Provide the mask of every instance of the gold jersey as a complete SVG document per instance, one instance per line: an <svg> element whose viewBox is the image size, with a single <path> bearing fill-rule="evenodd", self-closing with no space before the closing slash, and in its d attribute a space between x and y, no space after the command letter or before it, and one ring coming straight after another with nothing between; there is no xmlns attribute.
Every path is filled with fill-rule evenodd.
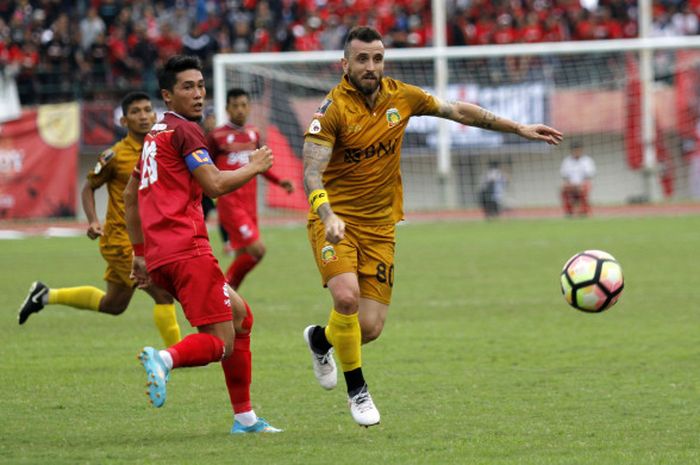
<svg viewBox="0 0 700 465"><path fill-rule="evenodd" d="M374 108L369 108L362 93L345 77L328 95L316 112L305 134L305 140L332 148L332 156L323 176L323 182L333 211L345 221L369 224L393 224L403 219L403 194L400 167L400 149L410 116L434 115L438 112L439 104L437 99L422 89L388 77L383 77ZM316 213L310 212L309 219L317 218Z"/></svg>
<svg viewBox="0 0 700 465"><path fill-rule="evenodd" d="M87 178L89 185L95 190L106 183L109 197L105 221L103 227L104 234L100 239L100 247L111 246L130 247L130 243L126 229L124 200L123 199L123 192L135 166L141 156L142 144L128 136L100 154L94 169L88 173Z"/></svg>

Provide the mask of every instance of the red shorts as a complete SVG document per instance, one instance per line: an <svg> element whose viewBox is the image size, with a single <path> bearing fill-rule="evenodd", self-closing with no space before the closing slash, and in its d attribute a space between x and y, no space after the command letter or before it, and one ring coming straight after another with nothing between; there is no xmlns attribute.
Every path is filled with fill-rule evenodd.
<svg viewBox="0 0 700 465"><path fill-rule="evenodd" d="M260 235L258 227L257 215L249 213L248 211L239 208L237 209L228 209L223 215L219 209L219 220L228 234L230 243L234 250L241 249L250 245L258 240Z"/></svg>
<svg viewBox="0 0 700 465"><path fill-rule="evenodd" d="M215 257L211 255L203 255L170 263L157 268L149 273L153 282L171 293L181 304L186 317L193 327L222 322L231 321L233 317L231 303L227 283Z"/></svg>

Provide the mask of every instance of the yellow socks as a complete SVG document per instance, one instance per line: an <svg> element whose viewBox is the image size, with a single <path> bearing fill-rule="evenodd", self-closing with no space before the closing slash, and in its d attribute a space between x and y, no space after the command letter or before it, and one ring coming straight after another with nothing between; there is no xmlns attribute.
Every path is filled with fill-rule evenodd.
<svg viewBox="0 0 700 465"><path fill-rule="evenodd" d="M170 347L180 341L181 337L180 330L176 316L176 309L174 304L155 304L153 310L153 316L155 324L158 329L166 347Z"/></svg>
<svg viewBox="0 0 700 465"><path fill-rule="evenodd" d="M89 286L79 286L81 287L62 288L49 290L48 299L48 304L60 304L70 306L75 308L98 311L100 302L104 296L105 292L95 287Z"/></svg>
<svg viewBox="0 0 700 465"><path fill-rule="evenodd" d="M358 313L350 315L346 315L339 313L332 308L328 324L325 329L325 334L328 341L332 344L340 362L343 372L347 372L361 367L361 332Z"/></svg>

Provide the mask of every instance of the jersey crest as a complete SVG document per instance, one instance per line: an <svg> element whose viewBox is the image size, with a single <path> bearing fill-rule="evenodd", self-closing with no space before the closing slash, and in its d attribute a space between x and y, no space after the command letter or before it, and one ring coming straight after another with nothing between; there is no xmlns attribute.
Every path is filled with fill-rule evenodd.
<svg viewBox="0 0 700 465"><path fill-rule="evenodd" d="M401 116L397 108L391 108L387 110L386 114L386 118L388 123L388 128L392 128L399 124L401 120Z"/></svg>

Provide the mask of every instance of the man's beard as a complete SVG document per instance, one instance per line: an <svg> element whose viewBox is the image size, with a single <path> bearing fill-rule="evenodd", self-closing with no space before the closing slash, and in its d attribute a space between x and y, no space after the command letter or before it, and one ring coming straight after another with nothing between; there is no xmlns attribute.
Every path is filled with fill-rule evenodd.
<svg viewBox="0 0 700 465"><path fill-rule="evenodd" d="M377 89L381 80L381 76L377 76L377 79L371 83L364 84L360 81L356 80L353 76L349 75L347 76L356 89L360 90L363 94L368 96L373 94Z"/></svg>

